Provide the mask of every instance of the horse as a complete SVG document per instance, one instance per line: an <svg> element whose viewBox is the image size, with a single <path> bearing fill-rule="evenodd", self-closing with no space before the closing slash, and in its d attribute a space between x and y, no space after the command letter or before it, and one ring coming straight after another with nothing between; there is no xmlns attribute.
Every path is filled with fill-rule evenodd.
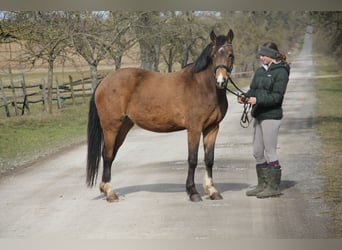
<svg viewBox="0 0 342 250"><path fill-rule="evenodd" d="M226 88L233 66L234 56L232 43L234 36L234 32L230 29L227 35L217 35L212 30L209 35L211 41L205 48L195 62L188 65L176 72L168 73L162 73L136 68L123 68L110 73L100 81L91 97L89 106L87 136L87 151L86 184L92 188L96 183L102 153L103 165L102 181L100 185L100 190L105 196L108 202L118 201L119 197L113 191L111 181L111 166L119 149L122 145L130 129L135 125L147 130L157 132L171 132L183 130L187 130L188 150L188 170L185 187L190 200L194 202L203 201L196 188L194 179L198 158L198 152L201 135L202 135L205 155L205 175L203 183L204 192L213 200L223 199L222 195L216 189L213 182L213 171L215 142L219 129L219 124L225 116L228 108L228 103L226 93Z"/></svg>

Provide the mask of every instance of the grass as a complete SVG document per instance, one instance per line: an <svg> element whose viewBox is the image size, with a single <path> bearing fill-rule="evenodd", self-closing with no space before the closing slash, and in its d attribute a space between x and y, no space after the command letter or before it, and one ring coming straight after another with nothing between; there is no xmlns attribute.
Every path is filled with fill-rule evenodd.
<svg viewBox="0 0 342 250"><path fill-rule="evenodd" d="M78 143L86 139L86 130L88 106L87 103L74 106L66 103L64 108L59 110L55 109L52 115L33 111L31 115L27 115L3 119L0 120L0 174L19 167L23 165L28 164L40 157L49 154L67 146ZM32 109L41 109L41 104L36 104Z"/></svg>
<svg viewBox="0 0 342 250"><path fill-rule="evenodd" d="M342 237L342 154L341 156L342 148L342 85L341 87L342 77L323 78L315 80L316 94L318 101L316 111L317 127L321 140L321 151L320 170L324 179L324 186L323 195L326 202L329 205L331 213L334 218L334 223L332 226L332 230L336 233L336 237L338 238ZM317 75L342 75L342 69L333 60L329 60L323 57L317 57L316 64L320 66L316 68Z"/></svg>

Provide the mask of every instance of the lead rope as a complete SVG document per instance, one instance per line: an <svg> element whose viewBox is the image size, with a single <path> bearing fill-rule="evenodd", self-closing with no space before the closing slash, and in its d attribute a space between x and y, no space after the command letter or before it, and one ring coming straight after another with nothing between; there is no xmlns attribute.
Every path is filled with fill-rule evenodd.
<svg viewBox="0 0 342 250"><path fill-rule="evenodd" d="M235 88L236 89L242 93L237 93L227 88L229 87L227 86L226 90L234 95L238 97L241 97L244 102L243 111L240 120L240 126L244 128L248 128L253 119L252 117L250 120L249 113L250 112L252 105L248 103L247 104L248 99L245 92L239 88L231 78L232 77L228 77L229 80Z"/></svg>

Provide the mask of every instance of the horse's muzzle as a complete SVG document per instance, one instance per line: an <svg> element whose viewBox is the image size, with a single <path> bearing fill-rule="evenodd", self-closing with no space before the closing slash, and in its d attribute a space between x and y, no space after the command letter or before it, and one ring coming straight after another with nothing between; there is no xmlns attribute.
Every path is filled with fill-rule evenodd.
<svg viewBox="0 0 342 250"><path fill-rule="evenodd" d="M219 89L226 89L227 87L228 80L224 80L223 82L218 82L216 83L216 87Z"/></svg>
<svg viewBox="0 0 342 250"><path fill-rule="evenodd" d="M228 67L224 65L220 64L214 68L214 73L216 80L216 85L218 89L225 89L227 86L228 81L230 72ZM223 72L224 70L226 74L224 74L223 75L222 70L219 72L217 72L218 69L224 69Z"/></svg>
<svg viewBox="0 0 342 250"><path fill-rule="evenodd" d="M226 89L228 82L229 76L224 77L224 76L220 74L216 79L216 87L219 89Z"/></svg>

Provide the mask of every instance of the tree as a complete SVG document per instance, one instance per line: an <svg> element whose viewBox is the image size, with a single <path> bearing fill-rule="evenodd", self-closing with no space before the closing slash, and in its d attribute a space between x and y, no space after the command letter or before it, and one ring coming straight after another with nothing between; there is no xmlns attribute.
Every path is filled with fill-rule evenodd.
<svg viewBox="0 0 342 250"><path fill-rule="evenodd" d="M170 11L162 14L165 21L161 29L161 55L165 63L166 63L168 72L171 72L175 63L178 63L182 67L186 66L190 62L195 60L209 41L209 33L214 26L213 17L209 16L201 16L192 11L187 11L183 12L179 11Z"/></svg>
<svg viewBox="0 0 342 250"><path fill-rule="evenodd" d="M324 52L335 58L339 64L342 64L342 45L341 47L342 41L342 11L315 12L309 12L310 17L312 18L312 22L314 26L315 37L316 47L322 52Z"/></svg>
<svg viewBox="0 0 342 250"><path fill-rule="evenodd" d="M68 35L71 41L72 46L77 53L88 63L90 69L90 73L92 80L92 89L95 89L98 79L98 74L97 69L98 65L106 56L107 51L105 47L102 42L103 26L103 19L99 17L94 13L89 11L83 12L69 12L67 18L69 21L70 25L67 26L68 31Z"/></svg>
<svg viewBox="0 0 342 250"><path fill-rule="evenodd" d="M82 12L68 12L68 17L70 25L68 27L68 31L73 47L77 53L85 59L89 66L92 80L92 87L94 89L98 81L98 73L97 69L100 62L108 57L114 60L115 68L118 69L121 67L121 60L123 53L133 46L136 41L134 36L130 34L131 30L131 21L130 16L123 12L96 12L84 11Z"/></svg>
<svg viewBox="0 0 342 250"><path fill-rule="evenodd" d="M53 11L37 11L29 12L23 11L25 12L16 12L14 22L17 28L15 31L15 35L21 40L25 53L25 61L30 61L34 65L38 59L48 63L48 71L47 90L48 88L47 102L45 105L45 111L52 114L52 102L53 78L54 62L58 57L65 56L68 45L68 38L64 31L66 20L64 17L63 12Z"/></svg>
<svg viewBox="0 0 342 250"><path fill-rule="evenodd" d="M141 68L151 70L158 71L159 60L161 43L160 30L162 20L160 16L160 12L156 11L143 12L139 11L133 13L136 18L136 22L133 24L137 40L138 40L140 48L140 52Z"/></svg>
<svg viewBox="0 0 342 250"><path fill-rule="evenodd" d="M115 64L115 70L119 69L121 66L121 60L124 53L136 44L137 41L132 28L132 25L135 21L134 16L130 15L130 13L126 12L119 11L115 12L111 11L108 13L108 17L105 23L106 30L103 34L103 44L107 51L109 57L114 60Z"/></svg>

